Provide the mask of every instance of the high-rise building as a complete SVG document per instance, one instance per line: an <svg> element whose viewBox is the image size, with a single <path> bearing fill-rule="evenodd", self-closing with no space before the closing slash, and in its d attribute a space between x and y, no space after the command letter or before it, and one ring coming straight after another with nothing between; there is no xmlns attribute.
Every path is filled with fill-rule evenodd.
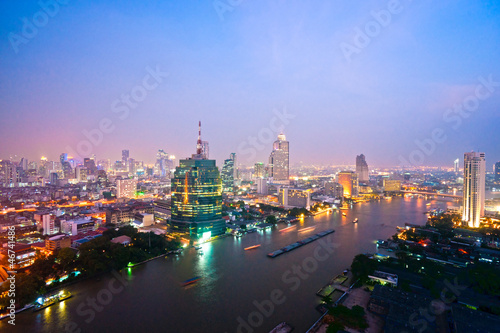
<svg viewBox="0 0 500 333"><path fill-rule="evenodd" d="M97 170L97 168L95 164L95 160L90 158L84 158L84 167L86 167L88 171L88 174L96 174Z"/></svg>
<svg viewBox="0 0 500 333"><path fill-rule="evenodd" d="M334 182L326 182L325 185L325 195L330 196L336 198L342 198L344 194L343 190L343 186L341 184Z"/></svg>
<svg viewBox="0 0 500 333"><path fill-rule="evenodd" d="M75 176L75 174L71 165L69 161L68 162L68 157L67 153L62 153L60 156L61 168L62 166L63 173L63 177L66 179L73 179Z"/></svg>
<svg viewBox="0 0 500 333"><path fill-rule="evenodd" d="M129 150L122 150L122 161L125 165L127 163L130 156L129 155Z"/></svg>
<svg viewBox="0 0 500 333"><path fill-rule="evenodd" d="M265 176L265 168L264 163L260 162L256 162L254 166L254 172L253 177L256 179L260 178L264 178Z"/></svg>
<svg viewBox="0 0 500 333"><path fill-rule="evenodd" d="M338 173L338 178L337 180L340 185L342 185L344 193L344 197L349 198L358 196L358 183L357 174L351 171L343 171Z"/></svg>
<svg viewBox="0 0 500 333"><path fill-rule="evenodd" d="M231 153L230 156L230 158L233 162L233 174L234 182L235 186L238 186L242 183L238 182L240 181L240 177L238 165L237 157L236 153Z"/></svg>
<svg viewBox="0 0 500 333"><path fill-rule="evenodd" d="M369 181L369 171L367 163L363 154L362 154L356 157L356 174L357 172L359 182L361 182L365 183Z"/></svg>
<svg viewBox="0 0 500 333"><path fill-rule="evenodd" d="M485 197L485 176L486 170L485 153L474 152L464 153L464 180L463 203L463 211L462 220L467 223L471 227L477 228L480 224L480 218L484 215Z"/></svg>
<svg viewBox="0 0 500 333"><path fill-rule="evenodd" d="M207 141L202 141L202 153L206 159L209 159L209 142Z"/></svg>
<svg viewBox="0 0 500 333"><path fill-rule="evenodd" d="M171 228L173 232L178 232L185 233L194 240L204 240L219 235L224 234L226 229L224 219L222 219L222 181L215 160L206 159L203 151L201 137L201 121L200 126L196 152L191 158L180 160L179 165L174 172L174 176L171 182Z"/></svg>
<svg viewBox="0 0 500 333"><path fill-rule="evenodd" d="M135 198L137 190L137 180L133 179L117 179L116 182L116 197L119 198Z"/></svg>
<svg viewBox="0 0 500 333"><path fill-rule="evenodd" d="M170 177L170 171L172 168L172 161L169 157L169 154L162 149L159 149L157 154L157 158L155 166L155 174L159 175L161 177Z"/></svg>
<svg viewBox="0 0 500 333"><path fill-rule="evenodd" d="M496 162L495 165L494 171L495 183L500 184L500 162Z"/></svg>
<svg viewBox="0 0 500 333"><path fill-rule="evenodd" d="M288 184L289 182L289 143L286 139L285 135L281 133L273 144L273 150L270 155L269 160L269 177L271 177L273 182L277 183Z"/></svg>
<svg viewBox="0 0 500 333"><path fill-rule="evenodd" d="M221 174L222 182L222 188L223 192L233 192L234 190L234 160L230 158L225 160L223 165Z"/></svg>
<svg viewBox="0 0 500 333"><path fill-rule="evenodd" d="M78 182L87 182L88 170L86 167L77 166L75 169L75 178L76 178Z"/></svg>
<svg viewBox="0 0 500 333"><path fill-rule="evenodd" d="M257 192L258 194L267 195L268 193L267 179L263 178L258 178L256 179L257 187Z"/></svg>
<svg viewBox="0 0 500 333"><path fill-rule="evenodd" d="M454 172L457 173L459 172L459 164L460 162L458 157L454 162Z"/></svg>

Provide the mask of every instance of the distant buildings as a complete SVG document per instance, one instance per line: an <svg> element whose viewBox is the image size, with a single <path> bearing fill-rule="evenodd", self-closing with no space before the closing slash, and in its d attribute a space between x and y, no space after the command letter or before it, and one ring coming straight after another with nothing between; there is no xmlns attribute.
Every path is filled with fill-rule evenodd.
<svg viewBox="0 0 500 333"><path fill-rule="evenodd" d="M342 198L344 195L344 190L342 185L336 182L326 182L325 185L325 195L330 196L336 198Z"/></svg>
<svg viewBox="0 0 500 333"><path fill-rule="evenodd" d="M59 234L61 235L56 235L45 240L45 248L48 250L53 251L58 250L64 248L71 247L71 237L67 235L63 234Z"/></svg>
<svg viewBox="0 0 500 333"><path fill-rule="evenodd" d="M383 179L383 183L384 191L387 192L400 192L401 190L401 181L399 180Z"/></svg>
<svg viewBox="0 0 500 333"><path fill-rule="evenodd" d="M285 184L289 184L289 143L286 139L285 134L280 134L277 139L273 144L273 150L270 155L269 160L269 176L274 183Z"/></svg>
<svg viewBox="0 0 500 333"><path fill-rule="evenodd" d="M256 180L257 188L257 192L258 194L267 195L268 193L267 179L263 178L257 178Z"/></svg>
<svg viewBox="0 0 500 333"><path fill-rule="evenodd" d="M338 178L337 180L340 185L342 185L344 193L344 197L346 198L357 197L358 195L358 181L357 174L351 171L343 171L338 173Z"/></svg>
<svg viewBox="0 0 500 333"><path fill-rule="evenodd" d="M68 179L73 179L75 176L74 172L71 165L68 160L68 156L67 153L62 153L60 156L60 160L63 172L63 178Z"/></svg>
<svg viewBox="0 0 500 333"><path fill-rule="evenodd" d="M485 197L485 176L486 170L485 153L474 152L464 153L464 180L463 203L463 209L462 220L467 223L471 227L477 228L480 224L480 218L484 215Z"/></svg>
<svg viewBox="0 0 500 333"><path fill-rule="evenodd" d="M361 182L365 183L369 181L369 171L367 163L363 154L362 154L356 157L356 172L358 176L358 181Z"/></svg>
<svg viewBox="0 0 500 333"><path fill-rule="evenodd" d="M119 198L135 198L137 189L137 180L133 179L117 179L116 182L116 197Z"/></svg>
<svg viewBox="0 0 500 333"><path fill-rule="evenodd" d="M496 162L495 165L494 171L495 183L500 184L500 162Z"/></svg>
<svg viewBox="0 0 500 333"><path fill-rule="evenodd" d="M222 181L215 160L210 160L206 159L202 149L201 132L200 128L197 146L197 152L190 158L179 161L179 165L176 169L171 184L171 231L185 233L194 240L207 239L219 235L224 234L226 229L224 220L222 217Z"/></svg>

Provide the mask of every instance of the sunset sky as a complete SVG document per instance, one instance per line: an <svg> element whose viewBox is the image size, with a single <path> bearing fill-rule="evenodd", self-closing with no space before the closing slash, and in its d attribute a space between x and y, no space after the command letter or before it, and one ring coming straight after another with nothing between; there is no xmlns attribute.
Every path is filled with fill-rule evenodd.
<svg viewBox="0 0 500 333"><path fill-rule="evenodd" d="M210 157L218 160L218 165L234 151L242 164L251 165L258 160L266 162L278 131L282 129L290 143L290 163L354 164L356 155L364 153L370 166L391 166L401 164L401 158L424 156L423 165L449 166L466 151L478 150L486 152L488 171L500 156L500 3L496 1L290 1L242 1L233 7L228 1L101 1L85 2L68 0L67 4L47 7L48 16L37 1L1 2L0 10L0 159L15 156L38 160L42 154L55 161L62 152L78 151L77 147L87 147L85 133L107 130L88 150L99 158L121 159L121 149L129 149L131 157L153 163L157 149L163 149L181 159L194 154L199 119L202 123L202 139L210 142ZM131 93L139 98L128 106L120 99ZM286 111L289 116L275 116Z"/></svg>

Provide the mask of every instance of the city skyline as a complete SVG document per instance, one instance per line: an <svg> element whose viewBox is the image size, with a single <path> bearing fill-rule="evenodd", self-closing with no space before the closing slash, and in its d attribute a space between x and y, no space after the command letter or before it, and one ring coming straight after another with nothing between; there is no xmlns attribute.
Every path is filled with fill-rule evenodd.
<svg viewBox="0 0 500 333"><path fill-rule="evenodd" d="M103 1L92 5L71 3L60 5L56 14L28 38L23 35L23 24L43 9L35 2L2 4L0 55L2 59L0 89L1 126L0 158L5 159L14 154L34 160L47 155L53 160L63 152L72 154L67 147L77 151L78 144L89 139L83 134L103 129L102 138L96 135L85 158L94 154L118 160L122 149L128 149L136 160L153 161L158 148L180 157L192 148L193 119L205 123L204 138L211 144L211 157L221 162L231 152L238 153L240 164L250 166L257 161L266 161L271 140L282 130L293 144L290 163L331 164L352 164L356 154L361 152L368 157L371 166L395 166L412 157L423 165L448 166L465 151L484 151L491 162L500 160L498 119L495 115L500 96L499 34L500 8L496 3L445 2L440 4L399 2L399 7L385 24L379 13L387 13L388 3L371 1L361 4L307 4L296 2L264 4L243 3L221 14L211 4L145 4L126 3L116 6ZM378 17L380 29L361 47L356 47L359 37ZM457 52L464 44L475 52ZM347 50L354 45L357 51L349 55ZM258 139L255 147L249 137Z"/></svg>

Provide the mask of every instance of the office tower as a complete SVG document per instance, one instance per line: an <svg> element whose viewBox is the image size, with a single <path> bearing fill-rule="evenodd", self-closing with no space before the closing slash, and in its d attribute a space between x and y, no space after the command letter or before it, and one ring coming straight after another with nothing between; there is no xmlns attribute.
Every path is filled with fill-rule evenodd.
<svg viewBox="0 0 500 333"><path fill-rule="evenodd" d="M268 193L267 179L263 178L258 178L256 179L257 187L257 192L258 194L267 195Z"/></svg>
<svg viewBox="0 0 500 333"><path fill-rule="evenodd" d="M126 164L128 162L129 156L129 150L122 150L122 160L123 164Z"/></svg>
<svg viewBox="0 0 500 333"><path fill-rule="evenodd" d="M205 159L209 159L209 142L207 141L202 141L202 153L205 157Z"/></svg>
<svg viewBox="0 0 500 333"><path fill-rule="evenodd" d="M129 169L128 167L129 173L129 174L134 175L136 171L136 164L135 159L131 158L128 159L128 163Z"/></svg>
<svg viewBox="0 0 500 333"><path fill-rule="evenodd" d="M337 180L339 184L343 186L344 193L344 197L349 198L358 196L358 183L357 174L351 171L341 171L343 172L339 172Z"/></svg>
<svg viewBox="0 0 500 333"><path fill-rule="evenodd" d="M369 181L369 172L367 163L363 154L362 154L356 157L356 174L357 172L359 182L361 182L365 183Z"/></svg>
<svg viewBox="0 0 500 333"><path fill-rule="evenodd" d="M485 153L474 152L464 153L464 181L463 204L463 213L462 220L468 223L469 227L477 228L480 224L480 218L484 215L485 195L485 176L486 170Z"/></svg>
<svg viewBox="0 0 500 333"><path fill-rule="evenodd" d="M235 185L240 185L239 180L240 180L240 176L239 171L237 158L236 153L231 153L230 156L230 158L233 162L233 176L235 183Z"/></svg>
<svg viewBox="0 0 500 333"><path fill-rule="evenodd" d="M256 179L265 177L265 168L264 163L260 162L258 162L254 164L254 172L253 177Z"/></svg>
<svg viewBox="0 0 500 333"><path fill-rule="evenodd" d="M459 158L457 158L454 162L454 172L457 173L459 172Z"/></svg>
<svg viewBox="0 0 500 333"><path fill-rule="evenodd" d="M28 161L27 159L23 157L20 161L19 166L20 167L24 170L28 170Z"/></svg>
<svg viewBox="0 0 500 333"><path fill-rule="evenodd" d="M271 177L273 182L276 183L289 184L289 143L286 139L285 135L281 133L273 144L273 150L270 155L269 160L269 177Z"/></svg>
<svg viewBox="0 0 500 333"><path fill-rule="evenodd" d="M117 179L116 182L116 197L119 198L135 198L137 190L137 180L133 179Z"/></svg>
<svg viewBox="0 0 500 333"><path fill-rule="evenodd" d="M161 177L169 177L170 175L170 168L169 155L163 149L159 149L157 155L157 157L155 167L155 174L159 175Z"/></svg>
<svg viewBox="0 0 500 333"><path fill-rule="evenodd" d="M184 233L194 240L205 240L225 233L225 222L222 218L222 181L215 160L206 159L202 149L201 132L201 121L196 152L191 158L184 159L179 161L179 165L176 169L171 184L171 231Z"/></svg>
<svg viewBox="0 0 500 333"><path fill-rule="evenodd" d="M222 182L222 188L223 192L233 192L234 190L234 160L230 158L225 160L223 165L221 174Z"/></svg>
<svg viewBox="0 0 500 333"><path fill-rule="evenodd" d="M50 173L50 178L49 178L51 186L52 185L57 185L58 177L59 179L57 172L54 172Z"/></svg>
<svg viewBox="0 0 500 333"><path fill-rule="evenodd" d="M398 180L384 179L383 182L384 191L387 192L397 192L401 191L401 180Z"/></svg>
<svg viewBox="0 0 500 333"><path fill-rule="evenodd" d="M61 166L63 173L63 178L68 179L73 179L75 175L70 163L68 160L68 156L67 153L62 153L60 156L60 160Z"/></svg>
<svg viewBox="0 0 500 333"><path fill-rule="evenodd" d="M495 183L500 184L500 162L496 162L495 165L494 171Z"/></svg>
<svg viewBox="0 0 500 333"><path fill-rule="evenodd" d="M87 182L88 170L86 167L78 166L75 169L75 178L76 178L78 182Z"/></svg>
<svg viewBox="0 0 500 333"><path fill-rule="evenodd" d="M88 174L96 174L97 170L97 168L95 164L95 160L90 158L84 158L84 167L88 169L87 170Z"/></svg>

